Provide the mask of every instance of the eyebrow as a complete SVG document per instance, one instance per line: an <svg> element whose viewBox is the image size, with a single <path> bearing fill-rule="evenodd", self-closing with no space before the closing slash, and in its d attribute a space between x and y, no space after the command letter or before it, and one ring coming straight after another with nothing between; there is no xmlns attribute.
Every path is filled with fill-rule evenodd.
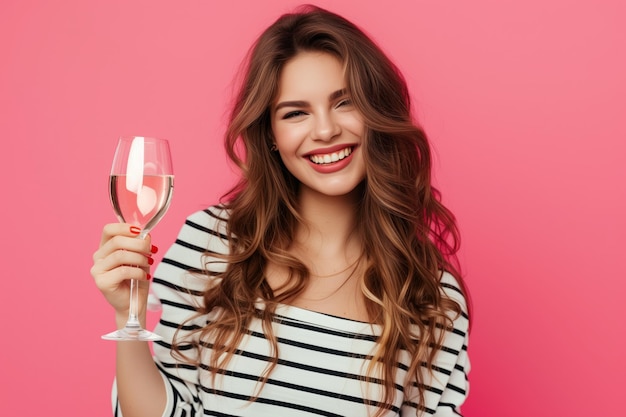
<svg viewBox="0 0 626 417"><path fill-rule="evenodd" d="M280 109L284 107L306 107L310 104L306 101L297 100L299 101L284 101L279 103L275 106L274 111L278 111ZM334 92L329 95L329 101L333 101L347 94L347 89L343 88Z"/></svg>

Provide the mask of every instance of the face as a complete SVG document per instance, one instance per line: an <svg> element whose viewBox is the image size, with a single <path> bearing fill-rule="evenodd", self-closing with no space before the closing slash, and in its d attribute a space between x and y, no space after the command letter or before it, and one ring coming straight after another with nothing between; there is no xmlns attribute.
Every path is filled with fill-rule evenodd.
<svg viewBox="0 0 626 417"><path fill-rule="evenodd" d="M300 193L321 194L327 196L345 196L355 189L365 178L365 169L361 147L365 130L362 116L353 105L346 88L346 83L341 62L330 54L318 52L301 52L285 64L280 77L278 93L272 107L272 128L276 146L285 166L301 183Z"/></svg>

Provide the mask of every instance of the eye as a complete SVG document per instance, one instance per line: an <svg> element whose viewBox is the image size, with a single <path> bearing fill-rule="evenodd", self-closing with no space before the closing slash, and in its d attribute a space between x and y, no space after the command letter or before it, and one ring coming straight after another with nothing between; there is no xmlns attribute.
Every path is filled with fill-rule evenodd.
<svg viewBox="0 0 626 417"><path fill-rule="evenodd" d="M306 114L306 113L302 111L297 110L295 111L290 111L283 115L282 119L290 119L296 117L302 116Z"/></svg>
<svg viewBox="0 0 626 417"><path fill-rule="evenodd" d="M344 99L343 99L338 103L336 107L340 107L345 106L352 105L352 100L350 98L346 98Z"/></svg>

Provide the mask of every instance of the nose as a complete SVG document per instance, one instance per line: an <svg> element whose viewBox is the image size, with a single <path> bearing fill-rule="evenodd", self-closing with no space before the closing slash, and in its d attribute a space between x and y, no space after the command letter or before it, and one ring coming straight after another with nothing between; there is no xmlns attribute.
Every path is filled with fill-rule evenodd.
<svg viewBox="0 0 626 417"><path fill-rule="evenodd" d="M321 112L315 117L312 135L314 140L323 141L330 141L341 133L341 129L340 125L330 112Z"/></svg>

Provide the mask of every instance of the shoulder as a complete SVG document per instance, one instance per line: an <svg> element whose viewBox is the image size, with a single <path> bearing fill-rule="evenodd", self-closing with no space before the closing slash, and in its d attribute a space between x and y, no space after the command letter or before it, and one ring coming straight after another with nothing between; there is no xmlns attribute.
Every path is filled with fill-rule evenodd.
<svg viewBox="0 0 626 417"><path fill-rule="evenodd" d="M468 302L467 297L464 286L454 275L447 271L443 271L439 282L441 290L442 290L446 297L456 302L461 308L464 314L468 314Z"/></svg>
<svg viewBox="0 0 626 417"><path fill-rule="evenodd" d="M229 253L229 244L226 234L227 212L219 206L214 206L195 212L187 217L179 232L175 241L165 253L154 274L155 292L159 298L176 297L183 299L189 294L199 296L206 287L208 276L218 274L226 268L226 262L223 257Z"/></svg>
<svg viewBox="0 0 626 417"><path fill-rule="evenodd" d="M215 205L193 213L187 217L185 224L194 226L199 230L212 233L218 233L224 235L226 234L226 229L229 216L229 210L220 205Z"/></svg>
<svg viewBox="0 0 626 417"><path fill-rule="evenodd" d="M228 250L227 224L229 213L223 206L216 205L193 213L187 217L183 226L180 232L176 243L192 245L200 250L216 253L225 254Z"/></svg>

